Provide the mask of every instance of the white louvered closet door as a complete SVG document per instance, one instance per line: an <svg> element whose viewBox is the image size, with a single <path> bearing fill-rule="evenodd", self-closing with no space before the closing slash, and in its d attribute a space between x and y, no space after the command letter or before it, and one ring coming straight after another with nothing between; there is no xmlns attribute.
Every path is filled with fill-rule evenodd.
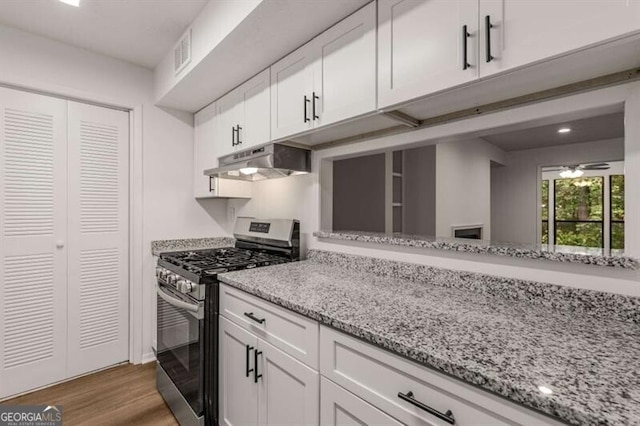
<svg viewBox="0 0 640 426"><path fill-rule="evenodd" d="M68 101L69 197L68 320L68 375L74 376L128 360L128 175L129 113Z"/></svg>
<svg viewBox="0 0 640 426"><path fill-rule="evenodd" d="M67 110L66 101L0 87L0 398L22 392L67 378L66 362L67 358L66 323L67 308L66 275L67 257L65 244L66 236L67 187L66 174Z"/></svg>

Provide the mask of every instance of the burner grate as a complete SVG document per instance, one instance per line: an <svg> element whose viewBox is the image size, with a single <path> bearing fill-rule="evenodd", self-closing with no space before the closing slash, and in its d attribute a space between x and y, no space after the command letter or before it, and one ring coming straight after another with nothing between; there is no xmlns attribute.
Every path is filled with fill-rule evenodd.
<svg viewBox="0 0 640 426"><path fill-rule="evenodd" d="M211 276L221 273L242 269L246 269L261 266L265 266L289 262L290 258L283 256L263 251L243 249L233 247L190 251L162 254L161 258L165 261L177 266L182 269L198 276Z"/></svg>

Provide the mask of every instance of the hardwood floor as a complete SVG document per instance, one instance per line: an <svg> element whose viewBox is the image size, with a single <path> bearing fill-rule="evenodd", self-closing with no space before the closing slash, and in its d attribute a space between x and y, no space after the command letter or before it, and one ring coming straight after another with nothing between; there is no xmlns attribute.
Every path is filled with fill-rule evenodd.
<svg viewBox="0 0 640 426"><path fill-rule="evenodd" d="M115 367L12 399L1 402L0 405L23 405L27 404L48 405L63 405L63 424L68 425L144 425L173 426L178 424L156 388L155 376L156 362L142 365L129 364Z"/></svg>

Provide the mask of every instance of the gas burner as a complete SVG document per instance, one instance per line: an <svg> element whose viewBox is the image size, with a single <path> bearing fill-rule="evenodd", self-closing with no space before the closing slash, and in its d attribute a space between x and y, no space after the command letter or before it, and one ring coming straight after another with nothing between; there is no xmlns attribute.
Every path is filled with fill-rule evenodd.
<svg viewBox="0 0 640 426"><path fill-rule="evenodd" d="M289 257L262 250L254 250L232 247L188 251L162 254L160 258L164 266L170 265L171 270L196 282L209 281L216 278L217 274L232 271L279 264L291 261Z"/></svg>

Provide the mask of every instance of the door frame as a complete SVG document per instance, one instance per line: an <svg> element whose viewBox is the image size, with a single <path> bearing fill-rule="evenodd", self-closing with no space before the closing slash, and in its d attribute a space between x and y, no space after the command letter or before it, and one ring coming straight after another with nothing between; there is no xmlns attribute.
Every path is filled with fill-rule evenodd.
<svg viewBox="0 0 640 426"><path fill-rule="evenodd" d="M114 99L98 94L67 88L61 90L60 86L39 83L27 86L0 81L1 87L98 106L128 112L129 116L129 173L128 177L129 185L129 280L128 285L129 291L128 310L129 334L129 362L135 364L152 361L143 355L143 258L144 254L143 243L143 105L129 99Z"/></svg>

